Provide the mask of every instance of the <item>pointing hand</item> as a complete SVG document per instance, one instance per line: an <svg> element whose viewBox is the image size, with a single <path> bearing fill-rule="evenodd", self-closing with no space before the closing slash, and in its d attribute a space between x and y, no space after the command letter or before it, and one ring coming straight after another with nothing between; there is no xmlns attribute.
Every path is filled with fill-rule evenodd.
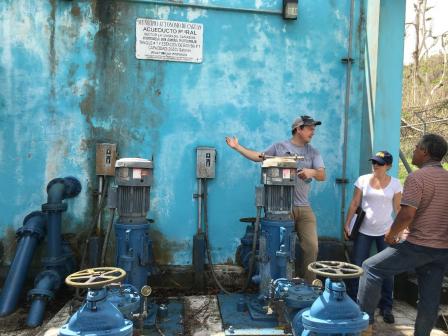
<svg viewBox="0 0 448 336"><path fill-rule="evenodd" d="M234 137L226 137L225 139L228 146L234 149L238 146L238 139L235 135Z"/></svg>

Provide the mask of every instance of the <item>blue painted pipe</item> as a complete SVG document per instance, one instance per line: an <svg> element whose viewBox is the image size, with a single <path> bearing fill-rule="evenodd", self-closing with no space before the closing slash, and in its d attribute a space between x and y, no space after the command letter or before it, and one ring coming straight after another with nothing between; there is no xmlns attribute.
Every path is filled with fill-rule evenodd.
<svg viewBox="0 0 448 336"><path fill-rule="evenodd" d="M35 211L26 216L23 223L23 227L18 230L16 234L19 239L15 256L13 262L12 262L0 296L0 316L6 316L12 313L16 308L26 277L28 270L38 243L41 241L45 234L45 227L46 217L43 212Z"/></svg>
<svg viewBox="0 0 448 336"><path fill-rule="evenodd" d="M75 177L67 177L63 178L58 178L51 180L47 186L47 203L42 205L42 210L48 213L47 242L48 240L47 258L60 258L62 250L61 237L61 222L62 212L67 211L67 204L62 202L65 199L77 196L81 190L81 184Z"/></svg>
<svg viewBox="0 0 448 336"><path fill-rule="evenodd" d="M47 213L47 243L48 241L47 256L41 260L46 270L40 273L35 280L35 288L28 293L32 301L31 307L26 324L30 327L36 327L42 323L47 302L52 299L61 282L67 275L73 271L71 262L72 256L71 251L64 247L61 235L61 224L62 212L67 211L67 204L62 202L65 199L77 196L81 190L81 184L75 177L66 177L53 179L47 186L47 203L42 205L42 210Z"/></svg>
<svg viewBox="0 0 448 336"><path fill-rule="evenodd" d="M29 291L28 296L33 299L26 323L30 327L37 327L42 323L46 305L49 300L53 299L55 290L58 289L61 283L61 278L58 272L51 270L46 270L39 274L35 281L35 288Z"/></svg>

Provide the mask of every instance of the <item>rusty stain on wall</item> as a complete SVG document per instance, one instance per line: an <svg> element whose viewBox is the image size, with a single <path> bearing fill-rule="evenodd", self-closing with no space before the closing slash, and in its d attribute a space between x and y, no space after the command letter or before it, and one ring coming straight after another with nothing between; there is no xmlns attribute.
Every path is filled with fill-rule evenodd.
<svg viewBox="0 0 448 336"><path fill-rule="evenodd" d="M365 34L362 33L365 32L366 20L366 15L365 11L364 2L361 2L360 6L358 23L356 27L356 41L358 45L361 46L365 44ZM359 66L360 70L364 70L365 65L365 61L364 57L365 49L361 47L359 47L358 50L359 54L360 54L358 58L359 62L358 66ZM358 92L362 92L362 82L360 82L358 86Z"/></svg>
<svg viewBox="0 0 448 336"><path fill-rule="evenodd" d="M98 22L99 27L94 37L93 50L95 54L95 62L89 70L89 80L85 87L86 96L80 104L81 112L90 126L92 139L120 139L119 148L126 148L129 142L144 143L148 141L146 136L149 132L151 146L157 146L159 136L158 127L163 121L162 106L160 97L163 78L163 66L158 62L146 63L142 66L140 61L136 60L134 53L128 52L135 42L129 37L134 35L133 26L129 29L129 22L134 20L133 6L128 4L124 6L114 1L92 1L93 20ZM140 130L143 124L147 127L145 131ZM136 81L139 85L133 86Z"/></svg>
<svg viewBox="0 0 448 336"><path fill-rule="evenodd" d="M80 8L77 3L74 3L71 10L71 14L75 17L80 17L81 12Z"/></svg>
<svg viewBox="0 0 448 336"><path fill-rule="evenodd" d="M49 21L50 23L49 49L49 53L50 75L51 83L50 90L50 94L53 101L56 96L55 74L56 74L57 63L55 45L56 18L56 0L51 0L51 9ZM54 112L53 104L50 103L50 109Z"/></svg>
<svg viewBox="0 0 448 336"><path fill-rule="evenodd" d="M158 264L164 265L174 263L173 256L175 252L184 250L192 245L187 241L175 241L166 239L160 231L153 227L150 227L150 237L152 241L154 257Z"/></svg>

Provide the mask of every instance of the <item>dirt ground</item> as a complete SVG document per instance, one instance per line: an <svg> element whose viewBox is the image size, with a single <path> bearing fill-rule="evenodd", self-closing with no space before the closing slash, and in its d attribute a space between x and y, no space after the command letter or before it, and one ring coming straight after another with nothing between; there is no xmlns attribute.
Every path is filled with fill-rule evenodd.
<svg viewBox="0 0 448 336"><path fill-rule="evenodd" d="M16 332L23 336L33 336L37 334L41 327L33 328L29 328L26 323L31 303L27 299L26 297L21 297L16 311L10 315L5 317L0 317L1 332L0 334L8 333L13 334ZM48 303L45 311L43 325L45 325L49 320L55 316L68 301L72 299L74 295L74 291L64 286L58 293L55 298ZM23 290L26 294L30 288Z"/></svg>

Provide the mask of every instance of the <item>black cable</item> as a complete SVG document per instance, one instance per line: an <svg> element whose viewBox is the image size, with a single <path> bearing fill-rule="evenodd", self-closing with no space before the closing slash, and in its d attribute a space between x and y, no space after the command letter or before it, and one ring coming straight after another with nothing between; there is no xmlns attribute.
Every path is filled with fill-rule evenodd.
<svg viewBox="0 0 448 336"><path fill-rule="evenodd" d="M82 270L85 265L86 260L87 249L88 251L87 245L89 242L89 240L93 235L95 231L97 224L98 219L100 214L103 210L105 206L105 201L106 197L102 197L101 200L90 227L90 230L85 242L86 244L85 249L84 247L83 252L80 264L80 269ZM103 190L101 192L103 196L105 191L108 187L109 181L107 178L106 181L103 186Z"/></svg>
<svg viewBox="0 0 448 336"><path fill-rule="evenodd" d="M104 197L106 191L108 187L109 180L106 177L106 180L101 191L101 195L103 195L90 227L90 230L88 235L85 241L85 247L83 250L79 269L81 270L84 269L85 265L86 254L87 254L89 240L92 236L95 231L100 214L103 210L105 206L105 201L106 197ZM75 299L80 301L84 301L84 297L85 296L81 295L81 291L80 288L76 288L75 295Z"/></svg>
<svg viewBox="0 0 448 336"><path fill-rule="evenodd" d="M252 253L250 259L249 272L244 285L243 288L234 292L230 292L224 288L217 278L213 265L210 251L211 249L209 241L208 233L207 196L207 181L206 179L203 188L203 198L204 214L205 236L205 240L207 257L212 276L215 282L222 291L226 294L238 293L243 292L249 287L252 276L254 270L256 251L256 247L258 239L258 235L260 219L261 215L261 207L257 207L257 214L255 223L253 239L252 244ZM201 181L202 184L202 178Z"/></svg>
<svg viewBox="0 0 448 336"><path fill-rule="evenodd" d="M254 226L254 232L253 237L251 254L250 258L248 275L246 279L245 283L241 291L244 292L249 286L252 278L252 274L254 270L255 263L256 247L258 239L259 226L261 214L261 207L257 206L257 210L256 219Z"/></svg>
<svg viewBox="0 0 448 336"><path fill-rule="evenodd" d="M205 237L205 241L207 257L212 276L215 282L220 289L226 294L230 294L233 293L225 289L217 278L213 265L210 250L210 245L208 235L208 225L207 204L207 180L205 180L203 187L203 199L204 215ZM203 183L201 178L199 183Z"/></svg>

